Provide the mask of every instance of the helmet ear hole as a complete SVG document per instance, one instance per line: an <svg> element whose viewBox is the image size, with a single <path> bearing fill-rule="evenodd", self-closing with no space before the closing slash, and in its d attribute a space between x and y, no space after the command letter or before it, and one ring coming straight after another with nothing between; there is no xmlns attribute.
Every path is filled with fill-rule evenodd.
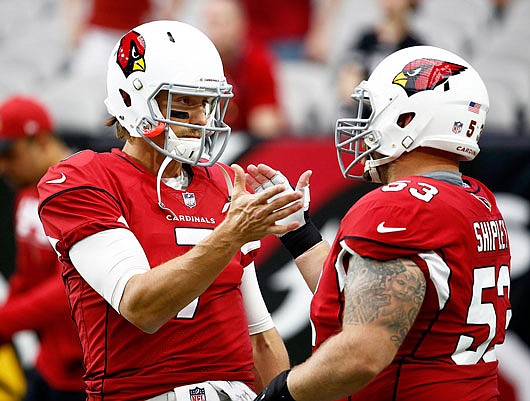
<svg viewBox="0 0 530 401"><path fill-rule="evenodd" d="M123 101L126 107L129 108L131 105L131 98L129 94L124 90L120 88L119 91Z"/></svg>
<svg viewBox="0 0 530 401"><path fill-rule="evenodd" d="M396 123L399 127L404 128L410 124L410 123L414 118L416 114L413 112L402 113L398 118Z"/></svg>

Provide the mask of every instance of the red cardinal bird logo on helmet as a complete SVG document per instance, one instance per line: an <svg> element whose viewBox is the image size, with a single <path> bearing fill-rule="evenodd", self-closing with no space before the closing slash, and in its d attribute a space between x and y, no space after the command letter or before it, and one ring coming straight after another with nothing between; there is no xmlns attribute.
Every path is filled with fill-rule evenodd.
<svg viewBox="0 0 530 401"><path fill-rule="evenodd" d="M138 33L134 31L131 31L122 37L117 53L117 62L126 77L127 77L134 72L139 71L145 71L145 62L144 58L145 52L145 42L142 36Z"/></svg>
<svg viewBox="0 0 530 401"><path fill-rule="evenodd" d="M409 97L419 92L427 90L431 90L442 84L447 83L449 77L457 75L468 68L454 63L433 59L424 58L415 60L407 64L400 73L395 76L392 82L403 87ZM445 90L449 89L448 84Z"/></svg>

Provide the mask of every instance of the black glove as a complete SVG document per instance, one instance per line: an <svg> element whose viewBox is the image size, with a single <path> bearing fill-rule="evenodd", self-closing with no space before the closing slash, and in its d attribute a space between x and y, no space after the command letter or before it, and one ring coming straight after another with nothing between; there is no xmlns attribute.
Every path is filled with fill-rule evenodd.
<svg viewBox="0 0 530 401"><path fill-rule="evenodd" d="M285 370L273 379L272 380L255 399L254 401L295 401L288 389L287 384L287 378L290 370Z"/></svg>

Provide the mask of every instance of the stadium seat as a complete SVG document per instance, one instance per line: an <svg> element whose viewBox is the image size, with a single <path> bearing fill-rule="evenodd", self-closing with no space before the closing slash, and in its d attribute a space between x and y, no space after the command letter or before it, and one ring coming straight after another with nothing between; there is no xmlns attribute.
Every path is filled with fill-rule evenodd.
<svg viewBox="0 0 530 401"><path fill-rule="evenodd" d="M513 95L509 87L500 82L490 81L486 83L490 100L490 107L486 122L486 131L493 132L502 135L516 135L517 120L517 110L519 105L516 99Z"/></svg>
<svg viewBox="0 0 530 401"><path fill-rule="evenodd" d="M375 2L363 0L341 0L335 21L329 33L330 41L330 45L327 63L331 66L335 66L339 61L343 59L344 55L352 45L356 43L362 32L366 29L376 24L380 16L380 11L378 7L374 7Z"/></svg>
<svg viewBox="0 0 530 401"><path fill-rule="evenodd" d="M493 10L491 2L483 0L424 0L419 3L418 8L411 22L411 24L421 37L425 39L428 44L441 47L461 55L465 58L472 54L474 43L477 39L477 36L492 18Z"/></svg>
<svg viewBox="0 0 530 401"><path fill-rule="evenodd" d="M332 99L334 92L334 86L330 72L324 65L303 61L281 61L278 66L279 89L282 106L286 114L290 130L294 134L328 132L334 126L333 116L335 105Z"/></svg>
<svg viewBox="0 0 530 401"><path fill-rule="evenodd" d="M46 88L40 92L42 100L49 108L56 121L58 130L83 135L90 133L97 135L104 129L104 121L108 117L105 106L103 102L106 94L106 90L104 80L100 83L94 83L94 79L82 79L66 76L48 82Z"/></svg>

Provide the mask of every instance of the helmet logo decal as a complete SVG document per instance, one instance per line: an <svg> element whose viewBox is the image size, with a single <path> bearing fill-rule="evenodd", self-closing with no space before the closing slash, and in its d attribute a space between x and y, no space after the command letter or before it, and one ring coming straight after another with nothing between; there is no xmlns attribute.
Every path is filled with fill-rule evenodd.
<svg viewBox="0 0 530 401"><path fill-rule="evenodd" d="M415 60L407 64L394 78L392 83L401 86L405 91L409 97L419 92L427 90L432 90L442 84L447 84L449 77L459 74L468 68L454 63L433 59L424 58Z"/></svg>
<svg viewBox="0 0 530 401"><path fill-rule="evenodd" d="M117 53L117 62L124 74L126 78L135 71L145 71L145 61L144 57L145 53L145 41L141 35L134 31L130 31L122 37Z"/></svg>

